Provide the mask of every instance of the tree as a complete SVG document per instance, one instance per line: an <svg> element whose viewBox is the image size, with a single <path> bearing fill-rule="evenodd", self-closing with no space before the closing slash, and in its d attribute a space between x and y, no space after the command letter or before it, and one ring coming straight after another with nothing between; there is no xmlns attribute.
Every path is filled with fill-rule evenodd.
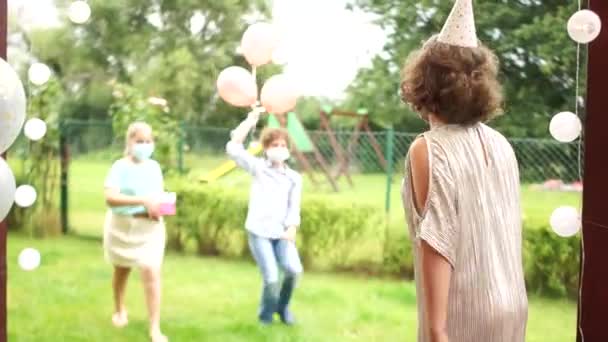
<svg viewBox="0 0 608 342"><path fill-rule="evenodd" d="M506 114L492 123L509 136L541 137L546 136L551 115L562 110L574 110L576 58L576 44L567 37L566 23L570 15L576 11L576 4L554 0L539 1L515 1L503 2L487 1L475 3L476 24L479 38L497 53L501 62L501 79L506 97L505 110ZM388 32L388 40L383 52L376 57L371 68L362 70L349 90L348 105L352 107L362 106L372 108L377 115L372 118L377 122L384 125L391 124L402 130L415 131L422 129L421 123L407 107L399 103L399 71L409 53L420 46L421 42L440 30L452 6L454 1L418 0L355 0L353 6L378 15L378 23Z"/></svg>
<svg viewBox="0 0 608 342"><path fill-rule="evenodd" d="M64 25L58 28L31 33L35 53L41 60L50 65L71 96L65 108L68 116L87 118L93 116L105 118L112 100L110 84L114 81L134 86L145 95L166 98L181 120L197 123L212 123L223 122L230 117L236 123L243 115L226 116L238 111L218 100L215 88L215 79L222 69L233 64L245 64L244 59L236 53L241 36L248 23L264 19L269 11L266 0L197 1L193 0L93 0L88 2L92 8L92 18L84 25L71 25L66 16L62 18ZM61 13L65 13L70 0L57 0ZM273 68L266 68L260 71L263 76Z"/></svg>

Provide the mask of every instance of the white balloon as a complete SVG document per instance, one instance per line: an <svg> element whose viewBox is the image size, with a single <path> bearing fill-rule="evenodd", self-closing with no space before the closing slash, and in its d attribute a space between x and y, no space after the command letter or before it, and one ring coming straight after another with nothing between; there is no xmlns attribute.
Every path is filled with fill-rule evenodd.
<svg viewBox="0 0 608 342"><path fill-rule="evenodd" d="M42 120L38 118L32 118L27 121L24 126L24 133L29 139L33 141L37 141L43 138L47 131L47 127L46 123Z"/></svg>
<svg viewBox="0 0 608 342"><path fill-rule="evenodd" d="M15 190L14 200L17 205L23 208L26 208L32 206L36 200L37 196L37 191L30 185L21 185Z"/></svg>
<svg viewBox="0 0 608 342"><path fill-rule="evenodd" d="M566 143L571 142L575 140L581 135L582 125L580 120L576 114L569 112L562 112L555 115L551 120L549 128L551 135L558 141Z"/></svg>
<svg viewBox="0 0 608 342"><path fill-rule="evenodd" d="M26 271L31 271L35 269L40 265L41 257L39 251L33 248L24 248L20 253L18 259L19 266Z"/></svg>
<svg viewBox="0 0 608 342"><path fill-rule="evenodd" d="M8 214L14 202L14 198L16 189L15 179L12 171L9 166L3 158L0 158L0 221L4 219Z"/></svg>
<svg viewBox="0 0 608 342"><path fill-rule="evenodd" d="M281 65L285 65L288 63L289 59L289 51L287 47L283 46L279 46L273 51L272 56L272 61L274 64Z"/></svg>
<svg viewBox="0 0 608 342"><path fill-rule="evenodd" d="M82 24L86 22L90 17L91 13L91 9L89 5L84 1L78 0L70 4L68 11L68 16L70 20L74 23L78 24Z"/></svg>
<svg viewBox="0 0 608 342"><path fill-rule="evenodd" d="M14 70L7 62L0 58L0 153L4 152L14 143L20 132L26 117L26 97L23 85L17 74Z"/></svg>
<svg viewBox="0 0 608 342"><path fill-rule="evenodd" d="M13 172L4 159L0 158L0 189L3 191L0 191L0 221L4 220L4 219L13 206L13 202L15 201L15 177L13 174Z"/></svg>
<svg viewBox="0 0 608 342"><path fill-rule="evenodd" d="M554 210L550 218L550 224L552 228L556 234L562 237L570 237L576 234L579 230L581 226L581 221L579 212L575 207L563 206L565 207L560 207Z"/></svg>
<svg viewBox="0 0 608 342"><path fill-rule="evenodd" d="M592 11L585 9L586 10L581 10L572 15L567 24L567 29L570 37L575 41L582 44L588 43L596 39L600 33L602 24L599 16Z"/></svg>
<svg viewBox="0 0 608 342"><path fill-rule="evenodd" d="M51 75L51 71L49 67L45 64L41 63L35 63L30 66L28 73L28 77L31 83L38 86L44 85L50 79Z"/></svg>

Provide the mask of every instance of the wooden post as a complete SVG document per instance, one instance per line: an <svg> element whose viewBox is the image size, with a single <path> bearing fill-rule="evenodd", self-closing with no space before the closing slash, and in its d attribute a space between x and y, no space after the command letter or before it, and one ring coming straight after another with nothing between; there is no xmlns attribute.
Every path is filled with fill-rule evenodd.
<svg viewBox="0 0 608 342"><path fill-rule="evenodd" d="M6 303L7 293L7 264L6 259L7 257L6 242L8 226L6 221L0 222L0 342L7 342L7 307ZM7 0L0 0L0 57L6 60L7 56L7 23L8 19L7 10ZM6 153L2 157L6 158Z"/></svg>
<svg viewBox="0 0 608 342"><path fill-rule="evenodd" d="M599 342L608 341L608 329L605 324L608 316L608 269L606 265L608 258L608 214L606 199L608 195L608 156L605 152L608 148L608 139L604 136L608 127L608 117L605 112L608 107L608 97L605 90L608 79L608 0L589 0L589 8L600 16L603 23L603 28L599 37L589 45L589 51L586 118L584 140L585 148L583 206L583 232L584 240L582 244L581 259L581 290L579 301L577 342Z"/></svg>
<svg viewBox="0 0 608 342"><path fill-rule="evenodd" d="M369 125L369 118L367 115L363 126L370 140L370 143L375 151L376 154L380 163L386 172L388 169L387 162L382 152L382 150Z"/></svg>
<svg viewBox="0 0 608 342"><path fill-rule="evenodd" d="M345 158L343 149L337 140L329 122L329 114L324 111L320 111L320 123L321 128L327 132L329 140L335 154L339 167L343 164Z"/></svg>
<svg viewBox="0 0 608 342"><path fill-rule="evenodd" d="M340 165L336 174L335 179L339 181L339 177L343 174L345 175L350 186L353 188L354 184L350 175L349 171L350 161L354 151L353 151L358 142L360 131L362 127L362 120L355 126L355 129L347 146L347 152Z"/></svg>

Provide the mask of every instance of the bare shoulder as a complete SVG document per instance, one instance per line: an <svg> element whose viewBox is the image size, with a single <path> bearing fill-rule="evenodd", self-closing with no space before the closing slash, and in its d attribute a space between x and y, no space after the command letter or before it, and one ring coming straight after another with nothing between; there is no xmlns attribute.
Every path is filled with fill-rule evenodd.
<svg viewBox="0 0 608 342"><path fill-rule="evenodd" d="M418 212L421 214L426 206L429 189L430 174L429 165L429 154L427 144L427 139L420 135L412 144L409 151L409 162L410 176L412 181L415 205Z"/></svg>
<svg viewBox="0 0 608 342"><path fill-rule="evenodd" d="M421 167L428 169L429 159L429 155L427 143L427 139L423 136L418 136L411 145L409 150L410 162L412 167L417 169Z"/></svg>

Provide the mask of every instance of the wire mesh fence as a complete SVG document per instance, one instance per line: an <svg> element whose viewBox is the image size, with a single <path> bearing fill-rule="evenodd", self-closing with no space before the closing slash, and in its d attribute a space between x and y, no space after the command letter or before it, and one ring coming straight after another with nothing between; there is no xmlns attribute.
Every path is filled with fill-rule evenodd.
<svg viewBox="0 0 608 342"><path fill-rule="evenodd" d="M392 202L398 201L397 192L391 190L391 185L401 181L404 170L407 151L417 135L389 130L369 132L358 132L341 129L331 132L324 130L310 130L305 132L313 147L302 153L293 152L292 166L314 182L316 193L340 191L340 198L384 207L388 215ZM67 170L65 178L61 201L65 219L63 228L67 231L68 222L77 222L75 233L85 235L100 235L99 222L103 222L103 214L105 210L102 187L105 176L112 162L123 155L125 144L124 132L114 132L110 121L65 121L60 124L60 134L62 145L57 147L62 153ZM550 140L524 139L510 139L520 164L521 183L541 183L555 178L569 183L579 179L578 143L563 144ZM174 163L165 167L173 172L184 174L195 180L211 173L226 162L225 145L230 135L230 128L181 125L179 139L175 142L178 155L171 159ZM227 186L245 186L248 178L242 173L236 173L216 179ZM258 138L261 130L257 129L249 138ZM20 150L22 144L17 144L15 150ZM15 157L22 154L14 150ZM74 229L70 223L70 230Z"/></svg>
<svg viewBox="0 0 608 342"><path fill-rule="evenodd" d="M295 167L302 169L308 167L312 170L322 173L325 165L334 176L339 172L354 174L370 174L387 173L391 163L393 173L403 173L404 163L410 145L417 134L395 132L389 135L388 131L376 131L368 133L360 133L344 130L339 130L332 132L314 130L307 132L316 151L303 153L308 165L304 165L300 159L294 158ZM564 144L548 139L510 139L520 165L521 179L523 183L537 183L552 179L558 179L568 182L579 180L579 152L577 143ZM100 159L110 160L120 157L124 148L124 132L113 132L111 123L103 121L68 121L62 124L62 135L66 137L71 158ZM176 168L185 171L206 171L213 169L217 160L225 158L224 147L230 135L230 128L214 127L202 127L182 125L182 139L176 142L180 156L176 156ZM388 161L389 153L393 157ZM259 128L254 134L259 135Z"/></svg>

